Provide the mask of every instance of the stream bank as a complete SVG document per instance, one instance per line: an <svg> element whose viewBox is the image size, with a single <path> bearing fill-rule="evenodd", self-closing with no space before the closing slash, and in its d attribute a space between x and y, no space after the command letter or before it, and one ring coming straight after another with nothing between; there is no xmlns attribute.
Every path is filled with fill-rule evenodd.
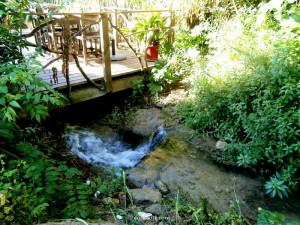
<svg viewBox="0 0 300 225"><path fill-rule="evenodd" d="M175 193L177 191L191 202L198 203L205 199L213 209L220 213L230 211L232 203L239 205L242 215L250 221L255 221L258 215L257 210L260 207L272 211L276 211L285 215L288 221L295 221L300 222L300 199L297 193L287 199L269 198L265 193L263 183L259 181L257 177L238 168L227 167L215 162L213 157L213 150L219 147L220 143L206 135L196 133L194 130L186 127L175 103L182 101L185 92L182 88L171 92L167 97L163 98L160 107L141 109L137 110L133 119L126 123L125 127L138 134L148 135L158 127L164 126L167 131L167 137L163 144L151 152L135 167L127 171L129 185L140 188L146 186L159 188L157 184L158 182L162 183Z"/></svg>
<svg viewBox="0 0 300 225"><path fill-rule="evenodd" d="M95 111L91 111L94 117L88 117L84 116L84 125L94 131L101 130L104 126L109 127L108 136L114 136L112 130L118 130L120 134L130 137L128 142L136 142L133 147L139 146L142 142L136 140L145 140L155 133L162 126L167 132L166 138L160 146L149 152L145 152L145 156L141 157L139 162L134 163L134 167L127 169L127 184L131 190L137 207L147 213L158 215L166 213L161 202L161 197L174 196L178 193L189 202L197 204L206 198L209 206L217 212L222 213L231 210L230 203L238 203L243 216L252 222L257 219L257 208L259 207L284 214L289 221L300 221L300 211L299 196L293 196L288 199L271 199L266 196L264 191L263 184L254 177L238 169L228 168L216 163L211 156L212 150L216 148L216 140L205 135L199 134L185 126L177 108L176 103L183 100L184 90L179 89L171 92L167 97L163 98L160 104L155 106L148 106L136 107L136 110L131 111L128 116L122 118L121 113L111 114L107 116L99 115ZM76 119L76 125L83 126ZM89 107L83 110L89 110ZM110 119L114 116L114 120Z"/></svg>

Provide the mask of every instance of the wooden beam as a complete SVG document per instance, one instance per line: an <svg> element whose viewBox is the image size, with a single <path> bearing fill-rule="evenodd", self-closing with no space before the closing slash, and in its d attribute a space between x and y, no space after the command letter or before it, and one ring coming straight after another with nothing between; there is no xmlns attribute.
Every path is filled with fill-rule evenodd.
<svg viewBox="0 0 300 225"><path fill-rule="evenodd" d="M113 81L112 86L112 92L116 92L121 91L126 89L134 87L133 86L132 80L133 82L133 80L137 80L141 79L141 76L139 75L134 75L136 76L132 76L124 78L118 79Z"/></svg>
<svg viewBox="0 0 300 225"><path fill-rule="evenodd" d="M104 78L106 90L107 92L111 92L112 90L112 81L111 66L110 47L109 29L108 24L108 15L106 14L101 14L101 18L102 18L101 22L102 26L99 26L103 29L100 29L101 42L103 46L102 51L102 57L103 63L102 63L104 71Z"/></svg>

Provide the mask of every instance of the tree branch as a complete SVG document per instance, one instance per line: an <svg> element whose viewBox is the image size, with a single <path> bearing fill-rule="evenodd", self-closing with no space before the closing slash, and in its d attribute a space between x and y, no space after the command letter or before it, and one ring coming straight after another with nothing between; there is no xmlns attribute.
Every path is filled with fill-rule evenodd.
<svg viewBox="0 0 300 225"><path fill-rule="evenodd" d="M50 61L45 65L43 66L43 70L44 69L56 61L62 58L63 55L60 55L60 56Z"/></svg>
<svg viewBox="0 0 300 225"><path fill-rule="evenodd" d="M120 34L126 42L127 43L129 47L134 53L138 58L141 68L141 70L144 74L145 69L143 64L142 61L141 56L137 54L136 50L133 47L130 43L127 38L119 28L112 23L111 19L108 19L109 22L112 28L116 29Z"/></svg>
<svg viewBox="0 0 300 225"><path fill-rule="evenodd" d="M30 33L22 35L22 37L27 38L34 36L38 31L44 27L48 26L48 25L62 21L63 18L59 19L56 19L49 21L46 23L44 23L34 28Z"/></svg>
<svg viewBox="0 0 300 225"><path fill-rule="evenodd" d="M79 69L81 73L85 78L86 80L94 85L101 90L105 89L100 85L96 83L87 76L80 65L78 58L76 54L72 54L72 55L75 60L76 65L78 69Z"/></svg>

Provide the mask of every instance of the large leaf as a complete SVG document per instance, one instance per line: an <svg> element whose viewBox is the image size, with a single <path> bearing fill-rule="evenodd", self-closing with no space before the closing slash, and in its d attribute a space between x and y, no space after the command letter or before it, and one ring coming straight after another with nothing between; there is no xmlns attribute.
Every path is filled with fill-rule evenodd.
<svg viewBox="0 0 300 225"><path fill-rule="evenodd" d="M285 216L279 213L275 212L273 212L259 208L259 210L258 208L259 214L257 224L258 225L284 225L285 217Z"/></svg>
<svg viewBox="0 0 300 225"><path fill-rule="evenodd" d="M13 140L18 140L20 139L22 135L21 130L16 124L11 122L0 120L0 138L3 138Z"/></svg>

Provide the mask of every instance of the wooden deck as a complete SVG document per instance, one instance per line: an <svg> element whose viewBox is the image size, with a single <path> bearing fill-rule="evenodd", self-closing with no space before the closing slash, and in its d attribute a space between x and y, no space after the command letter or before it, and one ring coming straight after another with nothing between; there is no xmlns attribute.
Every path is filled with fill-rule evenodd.
<svg viewBox="0 0 300 225"><path fill-rule="evenodd" d="M132 51L127 51L117 50L116 55L121 54L125 54L127 59L120 61L111 61L111 71L113 79L120 76L134 74L141 71L141 67L137 57L136 57ZM61 71L62 65L62 60L58 60L43 70L46 72L39 73L39 76L45 81L49 83L51 82L53 74L52 68L54 67L57 68L58 74L58 83L51 85L56 89L62 89L67 88L67 84L66 79L63 75ZM102 60L89 62L88 65L85 65L82 57L79 57L80 64L82 68L91 80L98 81L104 79L104 72L102 64ZM76 65L74 61L71 61L69 65L70 77L70 82L71 86L75 86L82 85L88 83L88 82L83 76L80 72ZM49 54L44 57L40 57L39 59L44 65L54 58ZM148 65L150 68L153 67L154 62L148 62Z"/></svg>
<svg viewBox="0 0 300 225"><path fill-rule="evenodd" d="M103 85L103 90L90 82L85 78L77 67L72 57L70 57L69 66L69 87L67 83L67 80L62 73L62 59L55 62L46 67L43 72L38 74L43 80L49 83L56 89L70 97L71 102L78 102L102 96L108 93L118 92L119 91L130 88L133 86L132 80L140 79L142 69L147 67L151 69L155 64L152 62L148 62L146 67L146 61L142 59L143 66L141 66L138 57L130 50L127 51L116 49L116 55L126 55L126 59L119 61L111 61L111 36L113 36L114 40L118 40L118 35L121 35L128 45L129 42L119 29L117 15L120 13L139 13L146 12L150 13L155 12L168 12L172 14L170 10L155 10L153 11L103 12L89 13L92 15L100 15L99 20L95 21L99 26L100 32L99 43L101 43L102 55L103 60L95 61L89 61L86 66L82 57L78 57L80 65L83 70L89 79L99 84ZM65 54L61 51L53 51L53 49L47 49L48 53L37 59L44 65L45 65L54 59L49 52L53 52L57 54ZM56 45L55 38L49 38L43 42L44 50L47 44L52 48ZM43 27L38 27L26 36L28 38L32 38L34 34L37 40L38 31L40 31ZM44 13L34 13L30 15L41 16L48 16ZM53 23L64 20L64 18L56 19L49 21ZM78 14L80 18L87 13L71 13L70 15ZM58 13L54 15L64 15L68 19L68 14L62 13ZM54 78L54 69L57 73L57 79ZM169 42L172 35L172 31L168 36ZM131 49L131 45L125 47ZM67 23L70 28L69 22Z"/></svg>

